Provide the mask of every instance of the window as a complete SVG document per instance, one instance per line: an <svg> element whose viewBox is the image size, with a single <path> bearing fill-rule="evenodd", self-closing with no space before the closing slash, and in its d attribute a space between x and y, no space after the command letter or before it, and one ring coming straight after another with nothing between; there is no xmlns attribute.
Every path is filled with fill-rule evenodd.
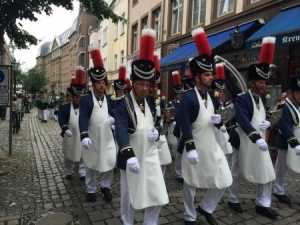
<svg viewBox="0 0 300 225"><path fill-rule="evenodd" d="M142 24L141 28L144 29L148 28L148 17L144 17L146 18L142 19Z"/></svg>
<svg viewBox="0 0 300 225"><path fill-rule="evenodd" d="M116 40L118 37L118 23L115 23L115 35L114 36Z"/></svg>
<svg viewBox="0 0 300 225"><path fill-rule="evenodd" d="M172 3L172 28L171 33L172 35L177 33L181 32L182 13L182 0L173 0Z"/></svg>
<svg viewBox="0 0 300 225"><path fill-rule="evenodd" d="M137 29L137 25L138 24L134 25L132 31L133 29L132 36L133 34L132 47L132 51L137 51L137 40L138 36Z"/></svg>
<svg viewBox="0 0 300 225"><path fill-rule="evenodd" d="M159 41L160 39L160 13L161 13L160 9L161 8L157 9L153 12L153 21L154 19L153 24L154 29L156 32L156 41Z"/></svg>
<svg viewBox="0 0 300 225"><path fill-rule="evenodd" d="M229 13L232 12L233 12L234 8L234 0L218 0L217 11L217 15L218 17Z"/></svg>
<svg viewBox="0 0 300 225"><path fill-rule="evenodd" d="M124 64L124 51L123 49L120 53L120 64Z"/></svg>
<svg viewBox="0 0 300 225"><path fill-rule="evenodd" d="M104 68L107 68L107 57L104 57L103 61L104 65Z"/></svg>
<svg viewBox="0 0 300 225"><path fill-rule="evenodd" d="M104 46L107 42L107 26L103 31L103 44Z"/></svg>
<svg viewBox="0 0 300 225"><path fill-rule="evenodd" d="M118 68L117 55L118 54L114 55L114 70L117 70Z"/></svg>
<svg viewBox="0 0 300 225"><path fill-rule="evenodd" d="M205 4L204 0L193 0L192 7L192 27L196 26L204 22L204 10Z"/></svg>
<svg viewBox="0 0 300 225"><path fill-rule="evenodd" d="M86 44L85 37L81 37L79 44L79 47L85 47L85 42Z"/></svg>
<svg viewBox="0 0 300 225"><path fill-rule="evenodd" d="M79 56L79 65L85 67L85 54L83 53L82 52Z"/></svg>
<svg viewBox="0 0 300 225"><path fill-rule="evenodd" d="M133 5L137 4L138 2L138 0L133 0Z"/></svg>
<svg viewBox="0 0 300 225"><path fill-rule="evenodd" d="M121 25L121 34L125 32L125 22L123 21ZM125 11L122 15L122 18L126 19L125 18Z"/></svg>

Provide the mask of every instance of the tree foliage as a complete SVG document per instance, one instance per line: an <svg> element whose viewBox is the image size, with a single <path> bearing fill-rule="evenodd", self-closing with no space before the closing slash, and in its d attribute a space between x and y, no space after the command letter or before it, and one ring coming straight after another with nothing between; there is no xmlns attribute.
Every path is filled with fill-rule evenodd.
<svg viewBox="0 0 300 225"><path fill-rule="evenodd" d="M18 49L27 49L31 45L36 45L38 42L37 38L27 32L26 30L22 29L22 20L29 20L34 22L38 20L35 13L39 14L46 13L49 17L53 12L53 6L62 7L68 10L73 10L72 0L6 0L0 0L0 47L5 39L3 39L5 32ZM79 0L79 1L89 14L96 16L99 19L107 19L111 18L115 22L125 20L120 16L116 15L104 0Z"/></svg>
<svg viewBox="0 0 300 225"><path fill-rule="evenodd" d="M48 79L46 77L46 72L42 69L38 67L35 67L31 69L26 73L22 75L22 80L23 90L30 93L35 93L39 91L39 90L43 90L48 83L49 83Z"/></svg>

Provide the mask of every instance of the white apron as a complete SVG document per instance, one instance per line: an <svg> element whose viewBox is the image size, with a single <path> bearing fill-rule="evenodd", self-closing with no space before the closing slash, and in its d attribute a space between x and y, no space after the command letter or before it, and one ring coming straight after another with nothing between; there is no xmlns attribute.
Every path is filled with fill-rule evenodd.
<svg viewBox="0 0 300 225"><path fill-rule="evenodd" d="M233 152L232 147L228 140L229 140L229 136L227 132L224 132L224 133L215 127L214 131L215 131L216 140L220 147L224 153L225 154L231 154Z"/></svg>
<svg viewBox="0 0 300 225"><path fill-rule="evenodd" d="M288 149L287 153L286 162L287 168L291 170L291 171L299 174L300 172L300 156L297 156L295 152L295 149L290 147L290 145L288 145ZM300 125L298 124L297 126L293 128L293 132L296 138L297 137L299 140L300 136ZM288 98L285 100L288 101L292 106L297 113L298 118L300 118L300 114L298 110L298 108L297 110L293 104L292 104Z"/></svg>
<svg viewBox="0 0 300 225"><path fill-rule="evenodd" d="M177 145L178 143L176 142L178 142L176 137L175 137L173 133L175 125L174 127L173 123L170 123L168 131L167 139L169 143L169 144L173 145Z"/></svg>
<svg viewBox="0 0 300 225"><path fill-rule="evenodd" d="M81 157L82 150L82 146L80 136L80 134L78 122L79 114L79 108L76 116L72 102L70 108L70 117L67 125L69 129L72 133L72 137L68 137L65 133L63 140L62 149L65 158L74 162L79 162Z"/></svg>
<svg viewBox="0 0 300 225"><path fill-rule="evenodd" d="M199 160L197 164L193 165L188 162L187 153L186 149L184 149L182 157L182 172L185 182L194 187L201 188L214 188L218 189L225 188L231 185L232 181L232 177L227 160L223 152L216 141L214 133L214 124L210 122L210 118L214 113L214 109L213 104L209 95L207 101L207 108L206 108L198 91L196 87L194 91L196 92L200 107L199 113L195 122L191 124L191 128L196 149L198 154Z"/></svg>
<svg viewBox="0 0 300 225"><path fill-rule="evenodd" d="M235 129L238 133L240 138L239 157L239 168L241 174L247 181L260 184L265 184L271 181L275 180L275 174L274 170L269 151L264 151L260 150L257 144L252 142L245 132L239 127ZM251 97L253 105L254 110L252 119L251 124L259 133L265 140L265 132L260 131L259 124L264 120L266 116L265 109L260 98L259 101L259 111L257 108L252 95L251 91L249 90Z"/></svg>
<svg viewBox="0 0 300 225"><path fill-rule="evenodd" d="M94 105L92 113L89 120L89 137L91 140L92 144L88 150L83 147L83 155L82 153L83 160L86 166L91 169L96 170L100 172L104 172L112 170L115 166L116 162L116 148L115 143L111 129L110 118L109 118L107 101L105 95L102 106L101 108L96 98L93 93L93 97Z"/></svg>
<svg viewBox="0 0 300 225"><path fill-rule="evenodd" d="M152 115L146 100L145 103L145 116L141 111L133 96L131 91L131 97L132 97L135 110L137 118L137 124L136 131L130 135L130 142L136 157L137 157L140 167L140 172L137 174L132 173L127 167L126 174L129 192L130 201L134 209L142 209L153 206L164 205L169 202L166 187L161 168L158 155L158 151L155 143L149 141L148 137L150 130L154 127Z"/></svg>
<svg viewBox="0 0 300 225"><path fill-rule="evenodd" d="M166 165L171 163L172 161L172 159L170 151L165 135L160 135L159 140L156 142L155 142L158 149L159 158L161 166L162 165Z"/></svg>

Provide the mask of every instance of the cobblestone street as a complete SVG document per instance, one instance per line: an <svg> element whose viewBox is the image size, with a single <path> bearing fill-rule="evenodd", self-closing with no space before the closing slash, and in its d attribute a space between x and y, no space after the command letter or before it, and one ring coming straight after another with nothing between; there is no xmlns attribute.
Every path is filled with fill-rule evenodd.
<svg viewBox="0 0 300 225"><path fill-rule="evenodd" d="M87 202L85 183L79 179L78 175L74 173L73 180L69 181L64 179L63 166L64 161L61 149L62 140L58 123L49 119L47 123L42 123L37 119L37 110L32 110L32 112L24 115L19 133L13 135L13 144L12 155L8 156L9 120L0 121L0 131L1 135L0 148L0 225L35 224L76 224L115 225L122 224L120 217L120 195L119 170L115 171L112 187L113 201L107 204L102 198L99 185L98 184L97 201L93 203ZM238 214L227 207L227 195L225 194L214 213L214 217L220 225L225 224L300 224L300 206L299 177L288 172L286 179L286 193L291 198L293 203L290 207L284 204L278 203L277 199L273 197L271 207L279 212L280 216L275 221L255 214L255 185L242 181L241 186L241 203L244 213ZM182 203L182 185L176 181L174 169L174 165L168 165L165 178L170 200L169 204L163 207L159 220L159 224L165 224L184 225L183 216L184 207ZM143 212L138 210L135 215L136 224L142 224ZM195 204L200 202L204 190L197 190ZM197 220L198 224L207 224L204 217L199 215Z"/></svg>

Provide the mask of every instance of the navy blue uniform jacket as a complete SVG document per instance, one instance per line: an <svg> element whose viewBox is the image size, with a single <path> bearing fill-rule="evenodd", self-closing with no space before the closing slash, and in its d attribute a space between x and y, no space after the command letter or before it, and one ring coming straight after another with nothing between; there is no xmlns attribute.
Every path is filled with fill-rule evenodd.
<svg viewBox="0 0 300 225"><path fill-rule="evenodd" d="M70 118L70 114L71 104L70 102L66 102L68 103L61 104L59 108L58 117L58 122L62 130L61 135L63 138L65 131L69 129L68 127L68 123Z"/></svg>

